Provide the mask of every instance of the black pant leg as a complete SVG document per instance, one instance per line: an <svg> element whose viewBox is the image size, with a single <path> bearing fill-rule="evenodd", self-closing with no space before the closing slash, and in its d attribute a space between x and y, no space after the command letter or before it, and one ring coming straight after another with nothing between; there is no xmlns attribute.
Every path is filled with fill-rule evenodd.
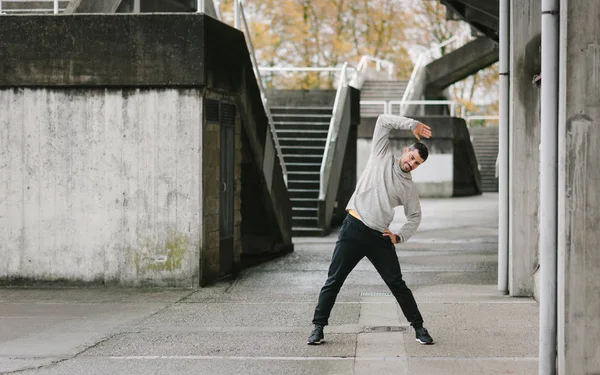
<svg viewBox="0 0 600 375"><path fill-rule="evenodd" d="M344 282L348 275L362 258L364 254L360 244L357 240L360 235L360 231L355 224L346 219L343 224L333 254L328 273L328 277L324 285L321 289L314 315L313 324L327 325L330 314L339 292Z"/></svg>
<svg viewBox="0 0 600 375"><path fill-rule="evenodd" d="M393 244L387 240L381 241L375 239L373 248L367 250L367 256L378 272L398 302L405 316L413 327L419 327L423 325L423 319L418 308L416 301L411 291L403 280L399 263Z"/></svg>

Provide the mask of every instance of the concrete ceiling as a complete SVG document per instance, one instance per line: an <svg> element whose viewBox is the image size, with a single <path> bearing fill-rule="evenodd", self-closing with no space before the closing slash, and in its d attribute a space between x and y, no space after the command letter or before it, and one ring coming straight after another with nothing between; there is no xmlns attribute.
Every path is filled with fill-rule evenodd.
<svg viewBox="0 0 600 375"><path fill-rule="evenodd" d="M448 11L462 20L469 23L475 29L498 44L499 7L499 0L440 0L440 2L447 7Z"/></svg>

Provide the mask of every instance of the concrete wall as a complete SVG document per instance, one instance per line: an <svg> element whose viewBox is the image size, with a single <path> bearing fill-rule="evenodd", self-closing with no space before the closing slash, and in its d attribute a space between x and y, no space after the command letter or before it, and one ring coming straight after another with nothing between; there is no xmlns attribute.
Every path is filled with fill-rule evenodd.
<svg viewBox="0 0 600 375"><path fill-rule="evenodd" d="M199 253L202 241L202 166L201 97L199 91L188 89L145 90L141 89L40 89L0 89L0 208L0 257L5 260L0 267L0 279L4 282L42 282L57 281L135 285L197 286L199 278Z"/></svg>
<svg viewBox="0 0 600 375"><path fill-rule="evenodd" d="M538 264L538 244L539 240L538 219L539 191L539 151L540 135L539 112L539 88L532 84L534 76L540 74L541 65L540 56L541 34L541 3L536 0L512 0L511 5L511 31L510 47L511 51L510 92L510 104L509 208L510 212L509 229L509 293L513 296L532 296L534 292L534 277Z"/></svg>
<svg viewBox="0 0 600 375"><path fill-rule="evenodd" d="M2 93L1 122L7 124L2 130L3 140L18 136L17 145L28 141L21 129L33 132L32 143L25 148L3 153L0 162L3 178L12 178L15 160L21 160L21 169L32 168L28 164L32 159L45 175L37 180L42 192L32 197L15 181L7 182L0 191L0 219L13 221L10 231L3 231L1 239L17 241L18 250L27 255L5 274L4 280L87 282L192 286L212 281L222 274L215 271L221 262L217 221L219 176L216 172L219 130L216 125L202 127L201 99L206 95L229 100L236 109L236 163L241 159L241 141L242 123L252 161L258 172L253 198L262 201L267 213L260 223L270 229L271 245L262 249L266 252L288 252L293 250L291 239L291 208L281 169L275 158L267 120L243 33L202 14L164 14L134 15L81 15L16 17L4 16L0 25L0 89ZM79 183L86 187L75 192L78 200L97 202L106 197L109 183L120 188L124 185L126 194L139 194L121 202L129 207L135 198L134 214L126 212L128 220L120 224L121 238L111 229L101 228L87 248L83 243L84 235L73 242L69 222L58 222L52 231L67 238L53 241L58 234L52 232L47 242L41 233L34 252L25 241L30 231L40 234L39 223L29 229L30 221L54 222L56 213L48 214L40 205L51 187L66 196L57 208L49 207L49 213L73 206L72 183ZM130 139L129 128L150 129L140 148L135 141L124 144L122 154L108 152L97 161L90 152L99 144L120 147L119 143L96 139L83 130L73 140L61 126L77 129L98 129L124 141ZM88 178L77 157L72 158L78 169L73 177L71 158L55 162L51 148L56 145L83 152L85 162L99 172ZM236 164L235 234L232 264L240 261L241 203L239 198L241 173ZM104 167L104 156L113 164L122 159L127 172L144 179L131 186L130 177L122 183L108 179L88 187L88 180L99 181L101 173L122 176L124 172L112 165ZM160 165L166 148L170 152L192 152L196 158L192 167L169 159L168 165ZM197 188L172 186L167 177L174 173L178 180L198 177ZM31 266L25 263L38 253L55 260ZM13 201L20 194L25 213L14 212ZM163 207L163 183L169 184L168 207ZM111 258L130 254L134 259L122 259L123 266L117 267ZM67 215L83 225L86 211ZM46 174L45 164L51 166L62 179L56 183L54 175ZM171 104L171 92L181 96L181 108ZM192 213L197 216L198 224L179 223ZM187 130L194 125L205 132L197 138ZM173 208L173 201L186 204L181 214ZM201 180L201 158L207 168L207 179ZM85 254L68 251L72 243ZM62 129L61 136L47 133L57 128ZM36 154L36 144L49 145ZM87 268L75 269L78 263L88 264ZM175 246L175 254L162 254ZM14 121L14 116L23 116L22 122ZM37 97L47 91L49 99ZM142 268L131 271L130 263ZM198 147L189 147L188 142L197 142ZM194 105L194 115L186 112ZM99 260L105 260L107 265L99 266ZM254 246L250 237L245 243ZM158 187L152 185L159 176ZM1 251L9 253L2 243Z"/></svg>
<svg viewBox="0 0 600 375"><path fill-rule="evenodd" d="M558 248L559 252L558 329L559 375L600 375L600 251L600 44L600 2L593 0L562 1L561 3L561 49L564 54L561 60L560 77L559 144L559 173Z"/></svg>

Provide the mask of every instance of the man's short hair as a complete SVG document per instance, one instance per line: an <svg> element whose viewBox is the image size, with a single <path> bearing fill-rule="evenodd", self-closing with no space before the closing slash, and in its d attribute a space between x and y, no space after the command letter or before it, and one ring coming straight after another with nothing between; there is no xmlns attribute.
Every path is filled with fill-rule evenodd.
<svg viewBox="0 0 600 375"><path fill-rule="evenodd" d="M423 143L419 142L416 142L409 146L409 151L417 149L421 158L425 161L427 160L429 154L428 149Z"/></svg>

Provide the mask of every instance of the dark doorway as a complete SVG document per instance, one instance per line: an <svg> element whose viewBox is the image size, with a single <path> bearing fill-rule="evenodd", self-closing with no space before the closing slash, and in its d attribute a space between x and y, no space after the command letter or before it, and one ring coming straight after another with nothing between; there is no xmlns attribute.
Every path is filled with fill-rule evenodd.
<svg viewBox="0 0 600 375"><path fill-rule="evenodd" d="M233 266L234 240L234 204L235 182L235 122L236 112L235 105L227 102L220 102L220 123L221 127L220 134L220 216L219 220L220 240L220 256L219 279L231 275Z"/></svg>

